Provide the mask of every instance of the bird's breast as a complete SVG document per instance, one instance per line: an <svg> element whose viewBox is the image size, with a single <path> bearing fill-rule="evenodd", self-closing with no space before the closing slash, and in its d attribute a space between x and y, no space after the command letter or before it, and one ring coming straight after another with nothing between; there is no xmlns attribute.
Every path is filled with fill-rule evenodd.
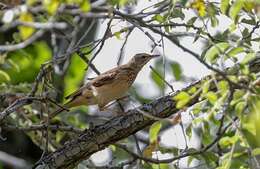
<svg viewBox="0 0 260 169"><path fill-rule="evenodd" d="M111 101L121 98L128 90L131 85L129 85L128 81L119 81L121 82L117 82L110 84L108 84L104 86L99 87L95 87L94 91L100 106L102 107L109 103Z"/></svg>

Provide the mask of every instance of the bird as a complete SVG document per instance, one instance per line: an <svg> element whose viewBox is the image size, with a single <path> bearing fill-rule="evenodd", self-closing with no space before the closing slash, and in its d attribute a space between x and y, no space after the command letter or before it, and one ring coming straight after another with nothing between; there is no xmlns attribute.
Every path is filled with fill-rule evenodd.
<svg viewBox="0 0 260 169"><path fill-rule="evenodd" d="M138 53L131 58L127 63L114 68L103 73L91 80L77 90L64 98L69 100L60 108L52 113L49 114L48 118L51 119L66 109L83 105L98 105L99 110L103 110L106 105L110 102L114 100L118 99L124 96L127 92L135 80L138 74L145 64L149 62L153 58L160 56L161 55L153 55L145 53Z"/></svg>

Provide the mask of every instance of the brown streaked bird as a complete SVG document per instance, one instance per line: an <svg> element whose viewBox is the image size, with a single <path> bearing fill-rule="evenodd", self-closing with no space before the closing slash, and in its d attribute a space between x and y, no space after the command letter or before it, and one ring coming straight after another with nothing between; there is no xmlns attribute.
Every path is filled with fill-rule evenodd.
<svg viewBox="0 0 260 169"><path fill-rule="evenodd" d="M150 61L153 58L160 55L152 55L144 53L139 53L134 56L129 62L123 65L114 68L101 74L84 85L76 91L65 98L70 100L66 103L64 105L65 108L69 108L84 105L98 105L99 109L101 110L110 102L117 99L121 98L128 90L135 80L137 75L146 63ZM54 112L49 115L49 118L52 118L64 110L65 109L61 108Z"/></svg>

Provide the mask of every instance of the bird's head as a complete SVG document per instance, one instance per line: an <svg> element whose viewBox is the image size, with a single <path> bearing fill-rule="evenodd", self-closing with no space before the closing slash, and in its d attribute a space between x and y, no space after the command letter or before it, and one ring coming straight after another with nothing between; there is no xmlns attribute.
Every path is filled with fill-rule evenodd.
<svg viewBox="0 0 260 169"><path fill-rule="evenodd" d="M130 63L135 65L137 67L141 68L148 62L153 58L160 56L161 55L153 55L145 53L140 53L136 54L131 60Z"/></svg>

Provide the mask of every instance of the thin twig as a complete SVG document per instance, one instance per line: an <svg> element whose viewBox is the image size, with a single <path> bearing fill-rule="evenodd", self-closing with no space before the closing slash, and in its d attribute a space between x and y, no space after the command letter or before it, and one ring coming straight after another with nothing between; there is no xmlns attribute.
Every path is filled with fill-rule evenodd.
<svg viewBox="0 0 260 169"><path fill-rule="evenodd" d="M20 43L11 45L0 45L0 51L13 51L24 48L31 44L43 35L46 32L43 30L39 30L30 37L24 41Z"/></svg>

